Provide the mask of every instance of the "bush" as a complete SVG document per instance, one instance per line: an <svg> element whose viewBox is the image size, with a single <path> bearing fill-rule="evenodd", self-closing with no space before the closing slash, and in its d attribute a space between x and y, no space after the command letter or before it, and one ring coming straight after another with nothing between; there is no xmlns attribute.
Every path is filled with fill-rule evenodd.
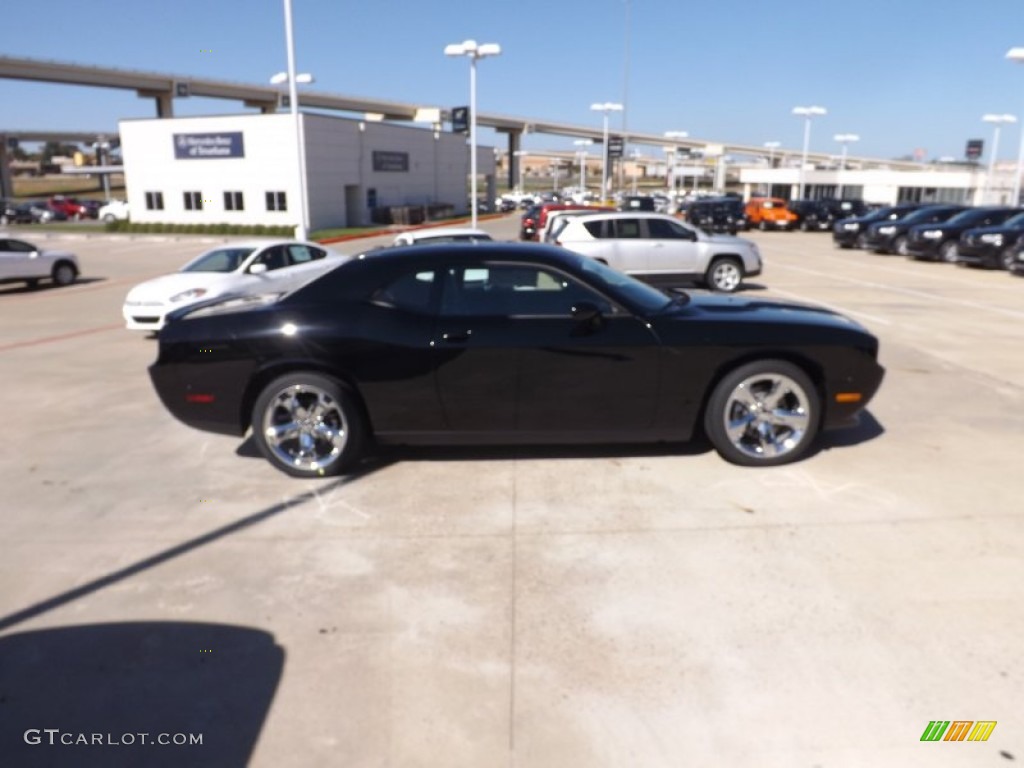
<svg viewBox="0 0 1024 768"><path fill-rule="evenodd" d="M104 223L104 231L114 233L192 234L239 235L266 236L288 238L294 236L294 227L285 225L247 225L220 223L199 224L195 223L165 223L161 222L145 223L126 221L114 221Z"/></svg>

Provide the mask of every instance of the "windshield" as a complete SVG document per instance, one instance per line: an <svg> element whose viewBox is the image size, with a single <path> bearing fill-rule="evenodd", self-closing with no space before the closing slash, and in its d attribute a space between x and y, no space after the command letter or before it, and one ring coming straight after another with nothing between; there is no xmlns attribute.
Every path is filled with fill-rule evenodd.
<svg viewBox="0 0 1024 768"><path fill-rule="evenodd" d="M947 224L954 226L965 224L969 224L974 221L986 218L993 215L998 212L983 209L981 210L968 210L957 214L947 220Z"/></svg>
<svg viewBox="0 0 1024 768"><path fill-rule="evenodd" d="M215 272L226 273L233 272L254 252L255 248L224 248L213 250L202 255L182 269L183 272Z"/></svg>
<svg viewBox="0 0 1024 768"><path fill-rule="evenodd" d="M1019 228L1024 228L1024 212L1022 212L1013 216L1004 223L1005 226L1016 229Z"/></svg>
<svg viewBox="0 0 1024 768"><path fill-rule="evenodd" d="M656 312L669 306L672 302L665 294L650 286L615 270L602 263L588 257L580 256L580 266L584 272L614 293L624 295L627 299L647 312Z"/></svg>

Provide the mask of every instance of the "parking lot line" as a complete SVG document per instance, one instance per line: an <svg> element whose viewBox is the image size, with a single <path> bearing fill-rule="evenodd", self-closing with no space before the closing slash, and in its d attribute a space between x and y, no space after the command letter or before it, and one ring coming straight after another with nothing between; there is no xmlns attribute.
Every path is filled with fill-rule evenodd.
<svg viewBox="0 0 1024 768"><path fill-rule="evenodd" d="M773 262L772 268L787 269L819 277L836 280L871 288L923 298L945 303L993 313L1001 314L1017 318L1024 318L1024 312L962 299L948 298L936 293L871 281L837 275L833 272L827 272Z"/></svg>
<svg viewBox="0 0 1024 768"><path fill-rule="evenodd" d="M772 287L771 292L802 301L824 307L841 314L845 314L864 318L870 321L885 325L892 325L892 321L878 316L823 302L820 299L808 297L789 291Z"/></svg>
<svg viewBox="0 0 1024 768"><path fill-rule="evenodd" d="M30 347L67 340L69 339L122 328L124 323L115 323L67 333L10 343L5 345L0 345L0 352L4 352L19 348Z"/></svg>

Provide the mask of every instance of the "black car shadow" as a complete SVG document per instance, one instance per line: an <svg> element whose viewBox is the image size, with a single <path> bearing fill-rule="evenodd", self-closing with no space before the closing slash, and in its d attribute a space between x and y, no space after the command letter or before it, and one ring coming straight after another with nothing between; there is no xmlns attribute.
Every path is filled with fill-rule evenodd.
<svg viewBox="0 0 1024 768"><path fill-rule="evenodd" d="M282 674L285 654L271 634L251 627L179 622L140 622L69 626L0 636L0 763L12 766L75 766L79 768L107 768L111 766L203 766L233 768L248 764Z"/></svg>
<svg viewBox="0 0 1024 768"><path fill-rule="evenodd" d="M822 432L817 440L808 453L807 457L813 456L822 451L856 446L874 440L885 433L885 429L870 412L865 410L859 414L857 424L853 426Z"/></svg>
<svg viewBox="0 0 1024 768"><path fill-rule="evenodd" d="M368 450L368 456L352 471L343 476L347 482L355 481L401 461L450 461L589 458L618 458L698 455L712 450L709 442L702 436L696 436L689 442L618 443L598 444L556 444L427 446L393 445L374 446ZM236 449L236 455L246 458L264 459L250 434Z"/></svg>
<svg viewBox="0 0 1024 768"><path fill-rule="evenodd" d="M26 284L22 282L14 282L7 284L0 284L0 296L8 295L35 294L43 293L48 291L61 290L75 286L107 281L110 278L104 277L79 277L73 283L68 286L59 286L48 279L44 278L34 287L30 287Z"/></svg>

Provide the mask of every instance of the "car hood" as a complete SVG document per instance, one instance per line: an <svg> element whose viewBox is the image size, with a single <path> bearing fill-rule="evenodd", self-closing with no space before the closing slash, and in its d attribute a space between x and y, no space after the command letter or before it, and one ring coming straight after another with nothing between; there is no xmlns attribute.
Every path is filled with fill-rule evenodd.
<svg viewBox="0 0 1024 768"><path fill-rule="evenodd" d="M233 290L238 290L240 283L236 274L232 273L200 272L181 272L159 277L142 283L132 288L127 295L126 301L165 301L176 294L192 289L205 288L207 292L204 296L207 298Z"/></svg>
<svg viewBox="0 0 1024 768"><path fill-rule="evenodd" d="M706 242L721 244L744 245L749 246L754 242L746 238L725 234L714 234L706 233L705 237L701 239Z"/></svg>
<svg viewBox="0 0 1024 768"><path fill-rule="evenodd" d="M703 296L691 296L690 301L664 316L668 319L684 321L699 318L715 321L760 324L810 325L868 332L859 323L839 313L824 307L779 299L749 298L737 296Z"/></svg>

